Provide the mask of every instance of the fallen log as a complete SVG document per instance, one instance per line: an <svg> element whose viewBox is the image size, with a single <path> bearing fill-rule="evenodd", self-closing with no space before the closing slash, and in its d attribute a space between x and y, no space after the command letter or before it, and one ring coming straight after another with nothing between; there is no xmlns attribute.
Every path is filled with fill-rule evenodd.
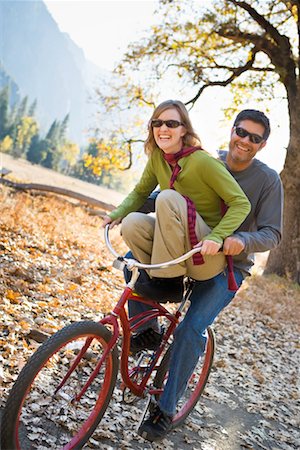
<svg viewBox="0 0 300 450"><path fill-rule="evenodd" d="M44 191L53 193L64 196L70 197L75 199L86 203L92 206L98 207L106 211L111 211L116 208L114 205L106 203L91 197L69 190L59 187L41 184L31 183L20 183L14 182L8 179L0 178L0 183L15 189L22 190L33 190Z"/></svg>

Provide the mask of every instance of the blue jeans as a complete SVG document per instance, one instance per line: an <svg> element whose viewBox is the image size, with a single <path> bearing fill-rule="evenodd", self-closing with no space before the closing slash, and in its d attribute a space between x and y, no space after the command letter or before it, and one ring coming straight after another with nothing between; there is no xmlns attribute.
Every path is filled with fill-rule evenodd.
<svg viewBox="0 0 300 450"><path fill-rule="evenodd" d="M138 314L152 309L152 307L146 304L132 300L128 300L128 309L129 317L133 317ZM153 328L155 331L160 332L160 326L158 323L157 319L151 319L137 329L140 332L149 328ZM150 278L145 270L140 270L139 281L148 281ZM125 266L124 273L124 277L127 284L131 278L131 273ZM124 257L131 258L135 258L130 250Z"/></svg>
<svg viewBox="0 0 300 450"><path fill-rule="evenodd" d="M203 281L196 281L190 299L190 306L185 316L178 326L175 331L172 347L168 379L164 391L159 400L159 405L162 411L169 415L174 415L176 410L177 403L185 391L188 381L194 370L201 355L204 353L207 339L205 333L208 326L211 325L220 312L230 303L236 293L228 290L227 270L209 280ZM129 301L129 313L130 317L150 307L141 303ZM241 270L235 269L234 271L236 282L240 288L244 278ZM148 329L150 324L146 324Z"/></svg>
<svg viewBox="0 0 300 450"><path fill-rule="evenodd" d="M235 292L229 291L227 285L227 270L207 281L197 281L194 286L190 299L191 304L184 318L175 331L172 347L168 380L163 393L159 401L159 405L162 411L170 415L174 415L176 410L177 403L185 391L188 381L194 370L200 356L204 353L207 339L205 335L205 331L209 325L211 325L220 312L229 304L235 295ZM240 270L234 270L237 285L240 287L244 278Z"/></svg>

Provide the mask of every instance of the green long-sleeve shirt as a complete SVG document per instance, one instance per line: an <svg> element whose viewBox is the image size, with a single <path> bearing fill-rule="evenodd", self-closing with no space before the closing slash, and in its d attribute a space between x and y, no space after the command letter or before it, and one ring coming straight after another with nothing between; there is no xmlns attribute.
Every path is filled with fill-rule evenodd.
<svg viewBox="0 0 300 450"><path fill-rule="evenodd" d="M245 219L250 211L250 203L240 187L221 162L203 150L199 150L177 161L181 168L174 185L175 190L183 195L188 196L194 203L197 211L212 230L205 238L220 243L237 229ZM164 159L161 150L156 148L151 155L140 180L133 190L116 209L108 215L113 219L122 218L131 212L136 211L142 206L149 195L158 184L162 190L168 189L172 172L171 167ZM225 215L221 216L221 198L229 208Z"/></svg>

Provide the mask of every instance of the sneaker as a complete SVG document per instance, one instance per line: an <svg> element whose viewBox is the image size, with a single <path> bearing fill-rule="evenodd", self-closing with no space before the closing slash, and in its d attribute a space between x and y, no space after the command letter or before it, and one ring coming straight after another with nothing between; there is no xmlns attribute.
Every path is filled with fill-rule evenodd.
<svg viewBox="0 0 300 450"><path fill-rule="evenodd" d="M173 278L153 278L148 281L143 282L138 280L135 285L135 291L140 295L146 298L159 302L164 303L168 301L175 302L181 302L182 300L184 291L183 276Z"/></svg>
<svg viewBox="0 0 300 450"><path fill-rule="evenodd" d="M163 334L163 330L161 333L157 332L152 328L149 328L136 335L131 336L130 343L130 352L134 355L144 349L155 351L160 345L162 340Z"/></svg>
<svg viewBox="0 0 300 450"><path fill-rule="evenodd" d="M150 414L149 418L142 423L138 430L138 434L145 439L152 442L157 441L163 439L172 428L172 416L170 416L161 411L158 404Z"/></svg>

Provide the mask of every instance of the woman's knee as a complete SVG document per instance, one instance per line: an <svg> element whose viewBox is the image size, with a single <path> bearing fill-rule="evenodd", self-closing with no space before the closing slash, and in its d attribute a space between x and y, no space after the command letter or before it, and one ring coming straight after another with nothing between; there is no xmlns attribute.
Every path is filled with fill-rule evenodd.
<svg viewBox="0 0 300 450"><path fill-rule="evenodd" d="M166 189L166 190L161 191L157 197L156 202L156 210L161 207L168 207L168 206L172 209L176 208L177 209L179 204L183 203L185 206L186 202L183 196L179 193L174 190L170 189Z"/></svg>
<svg viewBox="0 0 300 450"><path fill-rule="evenodd" d="M153 233L154 225L154 218L149 216L149 215L137 212L132 212L127 215L122 221L121 229L121 233L125 241L127 237L137 235L139 236L144 233Z"/></svg>
<svg viewBox="0 0 300 450"><path fill-rule="evenodd" d="M136 230L140 228L140 217L141 213L133 212L129 214L124 218L123 217L121 228L121 233L123 236L127 236L129 232L131 234Z"/></svg>

